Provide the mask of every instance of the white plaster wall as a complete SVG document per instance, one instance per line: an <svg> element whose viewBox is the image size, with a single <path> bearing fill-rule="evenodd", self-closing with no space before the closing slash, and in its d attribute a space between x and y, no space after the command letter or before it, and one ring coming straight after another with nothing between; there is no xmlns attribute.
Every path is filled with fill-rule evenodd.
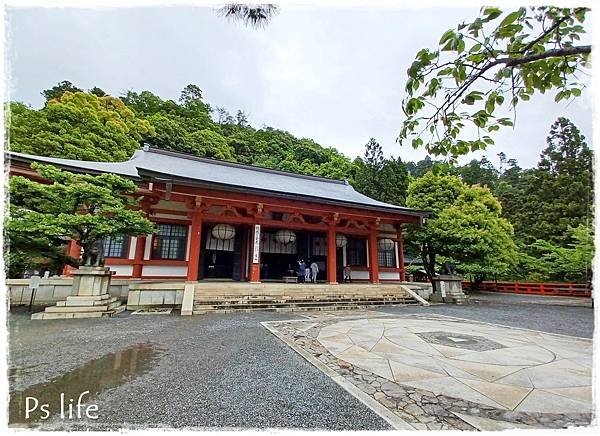
<svg viewBox="0 0 600 436"><path fill-rule="evenodd" d="M173 266L151 265L144 265L143 272L143 276L166 276L181 277L187 275L187 266Z"/></svg>
<svg viewBox="0 0 600 436"><path fill-rule="evenodd" d="M129 259L135 259L135 252L137 244L137 237L130 237L129 252Z"/></svg>
<svg viewBox="0 0 600 436"><path fill-rule="evenodd" d="M187 220L187 217L185 216L173 214L159 213L154 213L153 217L156 218L163 218L176 220L183 221Z"/></svg>
<svg viewBox="0 0 600 436"><path fill-rule="evenodd" d="M351 278L353 279L357 279L361 280L365 279L369 279L369 271L354 271L354 269L351 273Z"/></svg>
<svg viewBox="0 0 600 436"><path fill-rule="evenodd" d="M152 241L152 234L148 235L147 234L145 247L144 254L144 258L145 260L149 260L151 255Z"/></svg>
<svg viewBox="0 0 600 436"><path fill-rule="evenodd" d="M130 276L132 275L133 267L132 265L107 265L109 266L111 271L114 271L115 275L122 276Z"/></svg>
<svg viewBox="0 0 600 436"><path fill-rule="evenodd" d="M379 274L379 279L382 280L399 280L400 278L399 272L380 271Z"/></svg>
<svg viewBox="0 0 600 436"><path fill-rule="evenodd" d="M187 237L186 252L186 257L185 259L189 261L191 245L191 239L192 227L190 224L188 227Z"/></svg>

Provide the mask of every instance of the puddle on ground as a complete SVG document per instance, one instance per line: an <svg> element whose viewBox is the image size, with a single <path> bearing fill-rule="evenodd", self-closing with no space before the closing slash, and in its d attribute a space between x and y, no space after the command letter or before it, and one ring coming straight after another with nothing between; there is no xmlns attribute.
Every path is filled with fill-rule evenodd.
<svg viewBox="0 0 600 436"><path fill-rule="evenodd" d="M80 395L86 391L90 391L82 398L82 403L93 404L92 399L102 392L121 385L130 380L149 371L153 362L157 359L160 350L149 344L142 344L108 354L93 360L63 375L54 378L46 382L34 385L22 391L18 391L10 393L9 416L9 425L38 424L44 421L45 413L40 410L42 404L48 404L49 420L61 416L61 394L64 394L64 420L68 421L69 404L73 404L73 421L76 421L76 406ZM39 402L38 408L26 417L26 397L36 398ZM34 405L34 400L29 400L30 408ZM85 414L84 406L80 413ZM17 374L19 369L12 369Z"/></svg>

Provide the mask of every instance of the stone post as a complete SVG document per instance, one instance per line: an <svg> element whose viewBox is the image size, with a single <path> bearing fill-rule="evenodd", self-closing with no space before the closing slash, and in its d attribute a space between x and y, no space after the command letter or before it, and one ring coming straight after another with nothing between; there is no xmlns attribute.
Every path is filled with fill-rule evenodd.
<svg viewBox="0 0 600 436"><path fill-rule="evenodd" d="M430 299L432 302L460 304L467 302L467 299L462 290L462 283L463 277L459 275L439 275L433 278L433 292Z"/></svg>

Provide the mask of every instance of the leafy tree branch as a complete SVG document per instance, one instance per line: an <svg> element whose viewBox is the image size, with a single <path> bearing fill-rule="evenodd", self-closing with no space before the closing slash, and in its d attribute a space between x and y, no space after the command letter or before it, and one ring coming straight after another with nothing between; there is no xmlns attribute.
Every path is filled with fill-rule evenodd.
<svg viewBox="0 0 600 436"><path fill-rule="evenodd" d="M528 101L533 94L556 90L555 101L579 97L585 87L578 74L589 65L591 45L575 45L586 32L582 25L589 9L548 7L522 8L505 14L496 7L482 8L480 16L470 23L464 23L442 34L437 50L421 49L408 71L406 86L407 98L402 102L406 117L398 139L400 143L409 142L416 148L424 146L430 154L445 156L452 160L471 151L481 150L495 142L489 134L505 126L512 126L515 121L505 116L498 115L500 107L514 111L519 101ZM469 138L464 129L471 125L476 135Z"/></svg>

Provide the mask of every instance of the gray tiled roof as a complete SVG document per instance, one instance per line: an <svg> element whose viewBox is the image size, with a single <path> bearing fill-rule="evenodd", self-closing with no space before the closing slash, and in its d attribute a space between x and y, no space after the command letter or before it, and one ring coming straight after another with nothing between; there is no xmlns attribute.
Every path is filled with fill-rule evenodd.
<svg viewBox="0 0 600 436"><path fill-rule="evenodd" d="M279 196L299 196L337 204L345 204L349 206L422 216L428 216L426 212L398 206L378 201L357 192L347 182L324 178L304 175L199 157L157 149L137 150L129 161L123 162L100 162L84 161L38 156L12 152L7 152L7 158L26 162L33 161L57 165L70 170L95 173L112 173L137 179L148 178L170 179L183 183L196 184L227 188L236 188L244 192L257 192Z"/></svg>

